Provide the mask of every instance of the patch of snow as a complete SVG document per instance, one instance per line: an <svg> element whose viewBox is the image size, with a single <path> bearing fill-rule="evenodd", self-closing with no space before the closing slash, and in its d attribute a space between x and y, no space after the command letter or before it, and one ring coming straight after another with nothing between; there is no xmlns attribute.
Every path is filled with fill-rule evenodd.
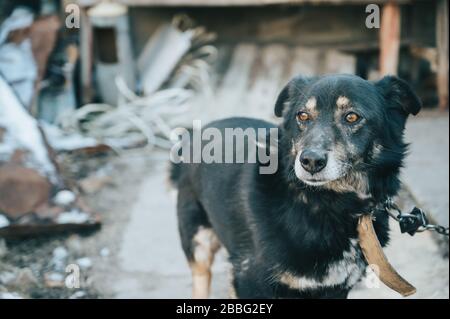
<svg viewBox="0 0 450 319"><path fill-rule="evenodd" d="M70 299L77 299L84 298L86 296L86 292L81 290L79 291L78 291L73 294L68 298Z"/></svg>
<svg viewBox="0 0 450 319"><path fill-rule="evenodd" d="M52 273L47 273L46 276L45 276L47 280L56 282L60 282L64 281L64 276L60 273L54 272L50 272Z"/></svg>
<svg viewBox="0 0 450 319"><path fill-rule="evenodd" d="M59 259L64 259L68 257L68 251L63 247L62 246L55 248L53 251L53 257L56 259L61 260Z"/></svg>
<svg viewBox="0 0 450 319"><path fill-rule="evenodd" d="M61 190L63 191L59 191L55 196L53 200L54 203L61 206L66 206L71 204L75 201L76 197L76 196L72 191L66 190Z"/></svg>
<svg viewBox="0 0 450 319"><path fill-rule="evenodd" d="M58 272L49 272L51 273L46 273L44 276L44 281L46 286L51 288L62 287L64 286L64 275Z"/></svg>
<svg viewBox="0 0 450 319"><path fill-rule="evenodd" d="M8 218L1 214L0 215L0 228L8 227L10 224L10 223L8 219Z"/></svg>
<svg viewBox="0 0 450 319"><path fill-rule="evenodd" d="M91 267L92 266L92 262L90 258L86 257L84 257L77 259L76 262L82 269L87 269Z"/></svg>
<svg viewBox="0 0 450 319"><path fill-rule="evenodd" d="M64 212L59 215L57 219L57 223L62 224L67 224L71 223L75 224L79 224L87 222L89 219L89 215L76 209L73 209L69 212Z"/></svg>
<svg viewBox="0 0 450 319"><path fill-rule="evenodd" d="M74 133L66 134L56 126L42 121L40 123L45 133L49 143L53 149L60 151L69 151L89 147L93 147L99 144L95 138L82 136L82 135L78 133Z"/></svg>
<svg viewBox="0 0 450 319"><path fill-rule="evenodd" d="M146 142L146 139L141 135L137 133L128 133L127 136L119 137L110 137L104 138L104 143L114 149L124 149L136 147L136 145L140 145Z"/></svg>
<svg viewBox="0 0 450 319"><path fill-rule="evenodd" d="M110 254L110 250L107 248L105 247L101 249L100 252L100 256L103 257L108 257Z"/></svg>
<svg viewBox="0 0 450 319"><path fill-rule="evenodd" d="M1 144L9 144L3 147L2 151L21 149L28 150L32 155L33 159L33 167L43 175L49 178L51 182L56 183L57 179L56 169L50 159L47 148L37 122L25 109L11 88L1 75L0 77L0 126L6 129L5 139Z"/></svg>
<svg viewBox="0 0 450 319"><path fill-rule="evenodd" d="M7 285L11 283L16 279L16 275L13 272L8 271L0 273L0 283L4 284L2 285Z"/></svg>
<svg viewBox="0 0 450 319"><path fill-rule="evenodd" d="M13 293L7 292L0 292L0 299L22 299L24 298L17 293L11 292Z"/></svg>
<svg viewBox="0 0 450 319"><path fill-rule="evenodd" d="M66 260L69 254L67 250L63 247L62 246L55 248L53 251L52 264L56 270L64 270L66 262Z"/></svg>

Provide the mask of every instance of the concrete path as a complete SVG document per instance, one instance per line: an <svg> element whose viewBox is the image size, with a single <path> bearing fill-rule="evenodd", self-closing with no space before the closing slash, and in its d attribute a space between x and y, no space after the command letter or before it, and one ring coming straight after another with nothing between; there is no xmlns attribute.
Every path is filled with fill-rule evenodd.
<svg viewBox="0 0 450 319"><path fill-rule="evenodd" d="M190 273L181 249L176 225L175 192L167 187L165 165L161 164L154 167L142 184L135 205L131 208L130 219L124 230L119 249L119 262L108 281L112 283L111 291L116 298L189 298L191 294L191 288ZM418 293L410 298L449 298L449 266L448 259L441 258L437 246L429 233L423 233L412 237L402 234L398 230L398 226L393 224L391 245L386 250L387 255L400 274L406 278L418 288ZM228 293L228 267L224 252L219 252L213 269L214 273L212 292L212 298L226 298ZM350 293L350 298L400 298L397 294L381 284L377 287L367 288L364 281ZM408 207L414 204L407 195L403 194L404 201L403 206Z"/></svg>
<svg viewBox="0 0 450 319"><path fill-rule="evenodd" d="M410 148L410 154L407 158L405 167L402 178L404 182L420 205L427 209L439 223L449 226L449 118L447 113L425 111L417 117L411 117L408 123L406 133L406 140L411 143Z"/></svg>
<svg viewBox="0 0 450 319"><path fill-rule="evenodd" d="M130 220L124 231L119 254L118 270L112 289L117 298L189 298L191 291L190 272L182 251L178 235L176 215L176 191L170 189L167 182L166 165L160 163L153 172L149 172L148 177L141 185L137 200L131 211ZM214 270L218 275L214 283L213 296L218 297L224 297L223 293L227 288L226 272L227 267L223 254L216 259Z"/></svg>

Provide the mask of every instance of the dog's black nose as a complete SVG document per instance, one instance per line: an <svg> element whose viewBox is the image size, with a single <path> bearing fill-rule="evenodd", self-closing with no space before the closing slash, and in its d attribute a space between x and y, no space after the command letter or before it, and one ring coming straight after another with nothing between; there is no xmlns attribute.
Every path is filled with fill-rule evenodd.
<svg viewBox="0 0 450 319"><path fill-rule="evenodd" d="M304 151L303 151L300 157L300 162L303 168L307 171L312 174L316 173L320 171L326 166L327 162L327 154L325 153L319 153L318 151L306 150Z"/></svg>

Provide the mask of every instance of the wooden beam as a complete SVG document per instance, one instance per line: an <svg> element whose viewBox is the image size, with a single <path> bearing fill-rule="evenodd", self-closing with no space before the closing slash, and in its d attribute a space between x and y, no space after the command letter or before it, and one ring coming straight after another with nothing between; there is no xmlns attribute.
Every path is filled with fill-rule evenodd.
<svg viewBox="0 0 450 319"><path fill-rule="evenodd" d="M439 98L439 109L444 110L448 109L448 100L449 91L448 93L449 80L449 23L448 0L437 0L437 7L436 30L436 42L438 53L437 83L438 94Z"/></svg>
<svg viewBox="0 0 450 319"><path fill-rule="evenodd" d="M300 5L305 4L331 4L335 5L352 4L372 4L370 3L383 4L392 0L112 0L115 2L131 6L162 6L166 7L181 6L206 6L210 7L231 6L263 6L267 5L294 4ZM80 6L91 6L99 3L102 0L76 0ZM414 0L396 0L397 3L410 3Z"/></svg>
<svg viewBox="0 0 450 319"><path fill-rule="evenodd" d="M396 3L390 2L382 7L382 11L380 33L380 56L379 60L380 66L380 75L383 76L388 74L395 75L397 74L399 54L400 44L400 21L401 17L400 6Z"/></svg>

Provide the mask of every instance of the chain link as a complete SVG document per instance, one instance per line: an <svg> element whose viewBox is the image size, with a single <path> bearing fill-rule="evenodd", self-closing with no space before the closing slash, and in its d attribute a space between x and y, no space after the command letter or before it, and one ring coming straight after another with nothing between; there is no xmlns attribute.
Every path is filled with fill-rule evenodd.
<svg viewBox="0 0 450 319"><path fill-rule="evenodd" d="M427 224L429 225L426 225L424 230L433 230L439 234L446 236L449 236L449 229L450 228L439 225Z"/></svg>
<svg viewBox="0 0 450 319"><path fill-rule="evenodd" d="M415 217L413 215L406 213L406 214L401 211L399 207L395 204L391 198L388 198L384 204L384 208L391 217L398 222L400 222L401 218ZM416 232L422 232L428 230L432 230L436 232L441 235L443 235L449 237L449 228L441 225L438 225L426 223L419 226L421 227L416 230ZM393 213L392 210L396 210L396 213Z"/></svg>

